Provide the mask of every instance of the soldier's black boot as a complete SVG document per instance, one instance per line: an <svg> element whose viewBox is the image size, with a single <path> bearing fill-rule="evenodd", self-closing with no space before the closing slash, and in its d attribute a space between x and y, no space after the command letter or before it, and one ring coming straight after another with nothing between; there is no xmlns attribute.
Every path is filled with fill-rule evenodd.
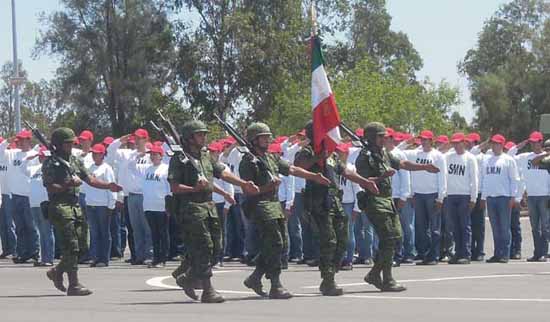
<svg viewBox="0 0 550 322"><path fill-rule="evenodd" d="M198 300L199 299L195 292L195 285L197 284L197 280L196 279L191 277L186 274L181 274L178 278L180 285L187 296L194 300Z"/></svg>
<svg viewBox="0 0 550 322"><path fill-rule="evenodd" d="M393 278L392 275L391 266L387 267L384 267L383 271L383 275L384 281L381 290L383 292L402 292L406 290L406 287L397 283Z"/></svg>
<svg viewBox="0 0 550 322"><path fill-rule="evenodd" d="M289 299L293 297L293 295L287 290L282 286L279 275L275 275L270 277L271 283L271 288L269 294L269 298L272 299Z"/></svg>
<svg viewBox="0 0 550 322"><path fill-rule="evenodd" d="M74 272L67 272L69 283L69 285L67 291L67 295L70 296L86 296L92 294L92 291L86 288L86 287L79 283L78 275L77 271L72 271Z"/></svg>
<svg viewBox="0 0 550 322"><path fill-rule="evenodd" d="M55 288L62 292L66 292L67 290L65 286L64 285L63 273L58 267L54 267L49 270L48 270L46 274L49 279L53 282Z"/></svg>
<svg viewBox="0 0 550 322"><path fill-rule="evenodd" d="M202 292L201 301L203 303L222 303L226 300L212 287L210 278L207 278L202 280L203 294Z"/></svg>
<svg viewBox="0 0 550 322"><path fill-rule="evenodd" d="M321 283L319 289L322 295L325 296L340 296L344 293L342 288L338 287L333 277L332 278L328 277L329 278L324 278Z"/></svg>
<svg viewBox="0 0 550 322"><path fill-rule="evenodd" d="M185 279L185 273L188 271L189 267L188 261L184 258L180 263L180 265L171 273L172 277L176 280L176 284L182 288L183 288L183 283Z"/></svg>
<svg viewBox="0 0 550 322"><path fill-rule="evenodd" d="M252 274L246 278L243 284L248 288L252 289L254 292L260 296L265 297L268 295L264 292L263 287L261 280L263 274L257 267Z"/></svg>
<svg viewBox="0 0 550 322"><path fill-rule="evenodd" d="M380 272L375 266L364 278L365 282L372 285L376 287L377 289L382 290L383 283L381 278L380 276Z"/></svg>

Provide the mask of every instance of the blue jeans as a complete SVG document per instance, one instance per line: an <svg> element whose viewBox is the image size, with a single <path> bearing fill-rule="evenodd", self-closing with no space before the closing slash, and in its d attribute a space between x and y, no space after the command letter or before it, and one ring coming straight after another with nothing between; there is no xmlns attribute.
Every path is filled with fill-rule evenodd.
<svg viewBox="0 0 550 322"><path fill-rule="evenodd" d="M443 206L440 212L441 214L441 238L440 245L441 243L440 251L441 257L447 256L452 258L455 254L454 233L453 221L448 217L448 213L447 209L448 205L447 198L444 198Z"/></svg>
<svg viewBox="0 0 550 322"><path fill-rule="evenodd" d="M548 245L550 238L550 214L548 208L548 202L550 198L549 196L535 196L531 197L528 197L528 208L532 231L534 246L534 258L540 258L548 254Z"/></svg>
<svg viewBox="0 0 550 322"><path fill-rule="evenodd" d="M479 193L478 195L475 206L470 215L471 219L472 235L471 249L472 253L472 259L474 259L481 256L485 256L484 247L485 230L485 226L486 208L482 209L480 206L481 195Z"/></svg>
<svg viewBox="0 0 550 322"><path fill-rule="evenodd" d="M511 210L511 240L510 253L510 257L516 254L521 255L522 236L521 233L520 214L520 210L517 206Z"/></svg>
<svg viewBox="0 0 550 322"><path fill-rule="evenodd" d="M456 257L470 259L472 254L471 251L471 245L472 235L470 211L469 207L470 197L469 195L448 195L446 202L447 219L452 222L452 226L454 229L453 233L455 244Z"/></svg>
<svg viewBox="0 0 550 322"><path fill-rule="evenodd" d="M399 243L396 248L396 252L395 259L398 262L404 259L412 259L416 256L415 251L415 214L414 209L412 205L412 201L410 199L405 202L405 206L401 209L398 210L400 218L402 233L402 239ZM396 205L399 199L395 199Z"/></svg>
<svg viewBox="0 0 550 322"><path fill-rule="evenodd" d="M1 194L2 202L0 209L0 241L2 245L2 253L6 255L16 255L16 238L15 227L13 219L13 212L11 208L11 199L10 195L6 194Z"/></svg>
<svg viewBox="0 0 550 322"><path fill-rule="evenodd" d="M94 262L98 263L99 262L108 264L110 259L111 247L112 242L110 225L111 221L111 210L104 206L87 206L87 213L90 231L90 238L91 242L90 253Z"/></svg>
<svg viewBox="0 0 550 322"><path fill-rule="evenodd" d="M144 261L152 258L152 240L151 231L143 210L143 194L134 194L130 193L128 200L128 206L130 221L133 233L135 252L135 261Z"/></svg>
<svg viewBox="0 0 550 322"><path fill-rule="evenodd" d="M54 259L55 241L53 227L49 220L44 217L42 211L40 207L32 207L31 212L39 232L40 246L40 261L44 263L53 263Z"/></svg>
<svg viewBox="0 0 550 322"><path fill-rule="evenodd" d="M170 247L169 242L168 217L166 212L162 212L146 211L145 216L150 227L152 236L152 241L154 258L153 261L155 263L164 263L167 259L169 252Z"/></svg>
<svg viewBox="0 0 550 322"><path fill-rule="evenodd" d="M226 255L232 258L241 258L244 254L244 229L242 217L241 205L241 201L243 198L242 194L239 193L235 195L236 204L230 207L229 212L225 219L226 225L225 240L226 238L225 255Z"/></svg>
<svg viewBox="0 0 550 322"><path fill-rule="evenodd" d="M342 205L345 213L348 218L348 230L349 234L348 239L346 256L343 258L343 262L347 264L352 264L356 246L355 233L355 224L353 219L353 215L354 203L343 203Z"/></svg>
<svg viewBox="0 0 550 322"><path fill-rule="evenodd" d="M289 258L296 259L302 259L303 255L302 224L301 226L300 218L303 212L303 197L301 192L299 193L295 193L294 200L294 204L291 215L288 221L289 250Z"/></svg>
<svg viewBox="0 0 550 322"><path fill-rule="evenodd" d="M12 195L12 201L11 206L14 216L17 238L17 245L16 247L18 256L22 258L30 258L38 255L39 249L39 238L38 231L33 219L28 196Z"/></svg>
<svg viewBox="0 0 550 322"><path fill-rule="evenodd" d="M417 194L414 195L415 203L415 223L416 243L418 254L426 261L435 261L439 260L440 251L441 229L441 211L436 206L437 193L429 194Z"/></svg>
<svg viewBox="0 0 550 322"><path fill-rule="evenodd" d="M253 221L247 218L243 211L241 211L242 217L241 217L244 224L245 238L245 243L244 247L246 256L250 259L254 258L258 253L258 234L257 229ZM246 197L243 194L239 202L241 207Z"/></svg>
<svg viewBox="0 0 550 322"><path fill-rule="evenodd" d="M111 257L123 257L122 247L121 240L122 233L121 232L121 212L119 209L115 208L110 218L110 233L112 242L111 245Z"/></svg>
<svg viewBox="0 0 550 322"><path fill-rule="evenodd" d="M498 197L487 197L486 203L489 217L493 233L494 245L494 256L498 258L507 259L509 258L511 246L511 210L509 207L510 197L502 196Z"/></svg>

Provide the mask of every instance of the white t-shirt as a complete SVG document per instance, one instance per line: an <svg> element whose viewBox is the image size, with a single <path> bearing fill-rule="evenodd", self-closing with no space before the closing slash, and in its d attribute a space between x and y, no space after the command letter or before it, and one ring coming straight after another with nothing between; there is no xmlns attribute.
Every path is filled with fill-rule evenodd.
<svg viewBox="0 0 550 322"><path fill-rule="evenodd" d="M225 160L226 165L228 165L230 170L232 174L238 177L240 177L239 170L240 163L242 159L243 155L238 151L237 146L230 151L230 152ZM234 186L234 191L239 194L243 192L240 186Z"/></svg>
<svg viewBox="0 0 550 322"><path fill-rule="evenodd" d="M143 205L144 211L149 211L162 212L166 211L165 204L165 197L170 194L170 185L167 178L169 165L162 163L159 166L151 165L143 171L143 176L140 177L140 181L142 186L143 198Z"/></svg>
<svg viewBox="0 0 550 322"><path fill-rule="evenodd" d="M111 192L110 190L106 190L94 188L88 185L86 185L80 189L82 189L86 196L86 205L89 206L101 207L102 206L106 207L110 209L114 209L117 199L117 193ZM114 172L110 165L109 165L104 162L99 166L94 163L88 170L90 175L96 178L108 183L115 182L115 177Z"/></svg>
<svg viewBox="0 0 550 322"><path fill-rule="evenodd" d="M8 191L12 194L30 197L30 178L24 174L24 173L21 169L23 162L28 157L37 153L36 151L32 150L25 152L19 149L6 149L8 144L5 140L0 146L0 156L3 156L6 160L8 165L7 176L7 184L9 187ZM37 164L39 163L38 159L33 159L29 164Z"/></svg>
<svg viewBox="0 0 550 322"><path fill-rule="evenodd" d="M42 163L35 164L26 160L25 160L21 168L21 170L24 174L30 178L30 193L29 200L31 208L40 207L41 203L48 200L48 196L47 191L43 184L42 171Z"/></svg>
<svg viewBox="0 0 550 322"><path fill-rule="evenodd" d="M469 195L471 203L477 201L478 189L479 172L476 157L467 151L460 155L455 152L450 153L445 155L447 168L446 172L447 174L447 195Z"/></svg>
<svg viewBox="0 0 550 322"><path fill-rule="evenodd" d="M521 200L521 196L519 194L520 189L519 188L520 180L516 162L512 157L504 153L503 153L498 156L492 155L485 160L482 167L481 186L481 199L485 201L487 197L497 197L501 196L514 197L519 201Z"/></svg>
<svg viewBox="0 0 550 322"><path fill-rule="evenodd" d="M528 196L550 196L550 176L547 170L541 170L536 166L532 164L532 160L539 155L533 152L529 152L520 154L515 157L520 175L520 177L524 184Z"/></svg>
<svg viewBox="0 0 550 322"><path fill-rule="evenodd" d="M392 198L396 199L398 198L404 201L411 197L411 176L409 171L403 169L399 169L392 177ZM407 156L400 149L394 148L390 153L399 160L407 160Z"/></svg>
<svg viewBox="0 0 550 322"><path fill-rule="evenodd" d="M424 152L424 150L414 150L409 157L415 162L421 164L433 164L441 171L438 173L430 173L426 171L416 171L411 173L412 189L413 193L426 194L438 193L437 201L442 202L446 194L446 162L444 156L437 149L433 149L429 152Z"/></svg>

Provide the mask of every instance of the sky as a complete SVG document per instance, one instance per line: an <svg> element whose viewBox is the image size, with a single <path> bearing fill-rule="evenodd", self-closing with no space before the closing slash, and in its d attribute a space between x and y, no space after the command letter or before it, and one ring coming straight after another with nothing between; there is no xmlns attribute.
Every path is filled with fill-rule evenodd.
<svg viewBox="0 0 550 322"><path fill-rule="evenodd" d="M476 45L478 33L481 31L484 21L491 17L498 8L508 0L387 0L389 13L393 17L391 29L405 32L423 59L424 67L418 74L420 79L428 78L433 82L438 83L443 80L460 89L462 103L455 109L470 122L475 114L469 95L467 80L458 73L457 64L464 56L467 51ZM53 77L58 63L54 58L45 56L34 59L32 55L34 45L42 27L38 17L41 12L50 12L62 9L59 0L16 0L18 45L18 56L21 61L31 80L49 79ZM11 19L11 0L0 0L0 65L12 59L13 53Z"/></svg>

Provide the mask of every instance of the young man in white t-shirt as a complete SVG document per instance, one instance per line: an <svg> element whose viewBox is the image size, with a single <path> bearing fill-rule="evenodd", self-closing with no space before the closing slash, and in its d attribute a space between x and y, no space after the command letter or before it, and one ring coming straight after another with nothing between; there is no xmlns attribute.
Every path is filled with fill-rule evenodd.
<svg viewBox="0 0 550 322"><path fill-rule="evenodd" d="M469 264L471 256L471 219L470 212L475 206L478 193L478 179L479 173L475 156L465 150L465 135L462 133L457 133L452 136L451 140L454 150L446 155L447 175L447 198L446 203L447 219L451 221L453 229L453 235L455 243L455 255L449 262L449 264Z"/></svg>

